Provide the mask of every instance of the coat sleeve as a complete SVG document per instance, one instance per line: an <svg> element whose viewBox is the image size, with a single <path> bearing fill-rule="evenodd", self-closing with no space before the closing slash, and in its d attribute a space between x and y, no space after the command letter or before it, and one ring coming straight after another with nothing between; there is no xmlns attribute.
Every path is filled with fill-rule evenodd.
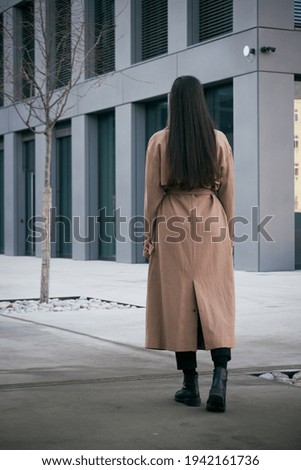
<svg viewBox="0 0 301 470"><path fill-rule="evenodd" d="M220 168L221 172L220 185L218 190L217 195L221 202L225 211L227 217L229 228L229 232L230 238L233 245L234 235L234 166L232 150L225 136L224 135L224 140L221 145L219 149L221 161L221 165Z"/></svg>
<svg viewBox="0 0 301 470"><path fill-rule="evenodd" d="M159 206L164 196L164 189L161 185L160 170L160 165L161 157L160 153L161 147L154 134L151 138L148 144L146 155L145 188L144 205L144 245L143 256L149 258L154 248L153 241L154 243L154 238L155 221Z"/></svg>

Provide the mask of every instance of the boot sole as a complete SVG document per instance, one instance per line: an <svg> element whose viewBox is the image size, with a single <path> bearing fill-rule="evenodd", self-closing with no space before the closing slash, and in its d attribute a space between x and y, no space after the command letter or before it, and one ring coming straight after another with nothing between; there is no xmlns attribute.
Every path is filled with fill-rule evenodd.
<svg viewBox="0 0 301 470"><path fill-rule="evenodd" d="M207 402L206 407L207 411L214 412L225 412L226 407L225 402L223 397L219 395L211 394Z"/></svg>
<svg viewBox="0 0 301 470"><path fill-rule="evenodd" d="M188 406L197 407L201 405L201 401L200 398L183 398L183 399L175 397L175 401L186 405Z"/></svg>

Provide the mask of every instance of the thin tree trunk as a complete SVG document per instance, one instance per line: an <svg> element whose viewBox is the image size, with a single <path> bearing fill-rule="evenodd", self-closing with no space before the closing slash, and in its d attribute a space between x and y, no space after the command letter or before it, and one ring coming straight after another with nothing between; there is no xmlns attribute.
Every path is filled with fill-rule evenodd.
<svg viewBox="0 0 301 470"><path fill-rule="evenodd" d="M44 302L48 303L49 299L49 280L50 262L51 240L51 216L52 194L52 190L50 182L51 155L52 151L52 130L47 129L45 133L46 139L46 151L45 174L44 178L43 201L43 219L45 222L45 229L46 237L42 244L42 259L41 274L40 297L40 303Z"/></svg>

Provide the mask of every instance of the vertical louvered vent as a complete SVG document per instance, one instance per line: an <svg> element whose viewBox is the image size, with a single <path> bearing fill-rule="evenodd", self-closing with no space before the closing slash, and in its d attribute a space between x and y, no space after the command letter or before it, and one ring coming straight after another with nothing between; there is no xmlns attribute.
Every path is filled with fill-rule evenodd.
<svg viewBox="0 0 301 470"><path fill-rule="evenodd" d="M22 74L22 98L28 98L34 94L34 74L35 70L34 57L35 50L34 45L35 40L34 37L34 4L33 0L31 0L22 6Z"/></svg>
<svg viewBox="0 0 301 470"><path fill-rule="evenodd" d="M115 68L115 0L95 0L95 36L94 40L96 45L95 48L95 73L99 75L113 71Z"/></svg>
<svg viewBox="0 0 301 470"><path fill-rule="evenodd" d="M233 28L233 0L199 0L199 42L228 33L232 32Z"/></svg>
<svg viewBox="0 0 301 470"><path fill-rule="evenodd" d="M301 30L301 0L295 0L294 5L294 19L295 29Z"/></svg>
<svg viewBox="0 0 301 470"><path fill-rule="evenodd" d="M56 14L56 19L55 27L56 35L55 39L56 51L56 87L61 87L67 84L71 76L71 0L55 0Z"/></svg>
<svg viewBox="0 0 301 470"><path fill-rule="evenodd" d="M3 97L4 75L3 61L4 59L3 40L3 14L0 14L0 106L3 106L4 102Z"/></svg>
<svg viewBox="0 0 301 470"><path fill-rule="evenodd" d="M168 52L168 0L142 0L142 53L142 61Z"/></svg>

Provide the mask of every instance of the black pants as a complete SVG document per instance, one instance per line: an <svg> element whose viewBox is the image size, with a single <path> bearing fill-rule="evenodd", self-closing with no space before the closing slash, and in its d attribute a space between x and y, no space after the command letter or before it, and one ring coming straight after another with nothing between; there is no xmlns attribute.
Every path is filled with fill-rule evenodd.
<svg viewBox="0 0 301 470"><path fill-rule="evenodd" d="M197 365L196 352L194 351L187 351L183 352L175 352L176 356L177 368L179 370L185 370L196 369ZM227 362L231 360L231 348L218 348L211 350L211 356L214 363L215 367L218 365L222 365L223 367L227 367Z"/></svg>

